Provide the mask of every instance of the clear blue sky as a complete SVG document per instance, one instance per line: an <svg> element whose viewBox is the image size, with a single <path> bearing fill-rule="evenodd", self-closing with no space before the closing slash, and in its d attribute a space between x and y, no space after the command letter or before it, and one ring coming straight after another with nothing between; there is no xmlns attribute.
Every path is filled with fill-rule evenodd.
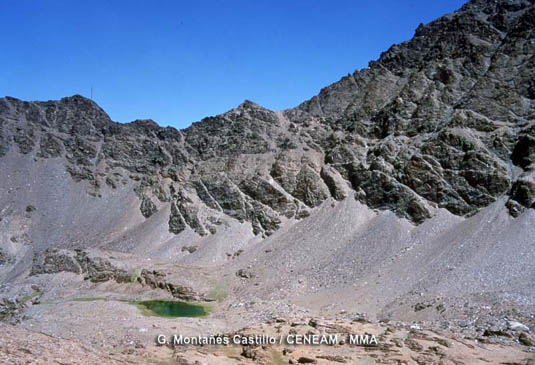
<svg viewBox="0 0 535 365"><path fill-rule="evenodd" d="M363 68L391 45L411 38L420 22L426 23L461 6L465 1L460 0L308 1L251 0L204 1L68 0L0 0L0 96L8 95L26 100L47 100L77 94L89 97L93 85L93 99L116 121L125 122L140 118L152 118L160 124L182 128L204 117L224 112L248 99L275 110L294 106L318 93L320 89L350 72Z"/></svg>

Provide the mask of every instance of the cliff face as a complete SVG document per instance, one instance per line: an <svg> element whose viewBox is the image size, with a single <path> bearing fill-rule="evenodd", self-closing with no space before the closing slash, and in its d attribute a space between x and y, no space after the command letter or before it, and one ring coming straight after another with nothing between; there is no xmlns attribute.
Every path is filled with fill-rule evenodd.
<svg viewBox="0 0 535 365"><path fill-rule="evenodd" d="M456 215L471 215L503 196L508 196L507 208L514 217L527 208L535 208L535 28L535 7L532 1L471 1L458 11L417 28L413 40L392 47L366 69L358 71L325 88L316 96L295 108L280 112L271 111L249 101L224 114L204 119L183 130L160 127L152 120L140 120L127 124L114 123L93 101L77 96L46 102L27 102L7 97L0 100L0 160L22 153L27 159L61 161L72 180L84 183L88 194L104 200L109 191L130 185L138 197L141 214L147 219L163 208L169 209L168 230L178 235L188 227L201 236L217 233L220 214L242 222L250 222L255 235L270 235L287 219L302 219L327 199L357 199L372 208L387 209L418 224L433 216L438 208L444 208Z"/></svg>

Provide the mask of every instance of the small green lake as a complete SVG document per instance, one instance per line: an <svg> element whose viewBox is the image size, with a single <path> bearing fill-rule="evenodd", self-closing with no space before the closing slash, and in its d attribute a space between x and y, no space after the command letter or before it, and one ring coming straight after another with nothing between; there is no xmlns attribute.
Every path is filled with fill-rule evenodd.
<svg viewBox="0 0 535 365"><path fill-rule="evenodd" d="M181 317L202 317L209 314L209 309L207 306L175 301L159 300L147 300L149 301L130 302L140 308L145 315L149 315L172 318Z"/></svg>

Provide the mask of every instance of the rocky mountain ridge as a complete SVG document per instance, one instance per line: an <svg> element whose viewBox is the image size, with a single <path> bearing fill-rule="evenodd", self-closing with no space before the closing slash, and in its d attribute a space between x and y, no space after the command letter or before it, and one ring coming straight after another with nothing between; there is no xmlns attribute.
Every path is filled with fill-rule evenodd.
<svg viewBox="0 0 535 365"><path fill-rule="evenodd" d="M188 226L200 235L214 234L222 223L215 211L242 222L250 222L254 233L268 236L278 229L284 220L303 218L328 198L339 200L353 197L372 208L392 210L397 215L418 224L433 216L437 209L444 208L456 215L471 215L505 195L509 197L507 206L514 217L535 205L535 144L534 101L535 8L532 1L471 1L455 13L418 27L412 40L393 46L365 69L358 71L325 88L316 96L295 108L279 112L271 111L249 101L224 114L206 118L186 129L162 128L151 120L139 120L126 124L115 123L94 102L78 95L48 102L27 102L8 97L0 99L0 159L12 150L36 159L62 159L71 179L86 182L89 195L102 196L104 191L133 181L142 215L148 219L163 206L170 205L169 231L178 235Z"/></svg>

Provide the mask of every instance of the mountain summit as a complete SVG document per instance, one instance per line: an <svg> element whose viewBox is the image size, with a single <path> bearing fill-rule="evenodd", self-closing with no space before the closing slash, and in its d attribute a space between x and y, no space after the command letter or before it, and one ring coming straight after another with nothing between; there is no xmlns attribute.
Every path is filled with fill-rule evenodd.
<svg viewBox="0 0 535 365"><path fill-rule="evenodd" d="M273 112L249 101L222 115L206 118L182 131L159 127L151 122L136 122L124 125L115 123L94 103L80 96L65 98L57 102L22 102L10 97L0 100L2 156L15 144L18 152L39 158L62 157L65 161L66 169L75 181L86 180L91 193L98 195L103 184L113 188L124 178L140 182L136 190L144 208L154 199L170 204L173 199L170 188L183 189L200 199L200 209L217 207L231 217L252 222L255 233L272 233L279 225L280 216L295 218L329 198L340 199L350 195L373 208L392 210L399 216L419 224L433 215L436 209L444 208L456 215L471 215L503 196L509 196L508 207L514 216L533 205L535 188L532 181L534 107L533 62L533 7L530 1L471 1L458 11L416 29L414 39L392 47L366 69L358 71L325 88L316 96L295 108L280 112ZM182 212L179 220L194 222L200 232L206 233L205 221L191 211L187 219Z"/></svg>

